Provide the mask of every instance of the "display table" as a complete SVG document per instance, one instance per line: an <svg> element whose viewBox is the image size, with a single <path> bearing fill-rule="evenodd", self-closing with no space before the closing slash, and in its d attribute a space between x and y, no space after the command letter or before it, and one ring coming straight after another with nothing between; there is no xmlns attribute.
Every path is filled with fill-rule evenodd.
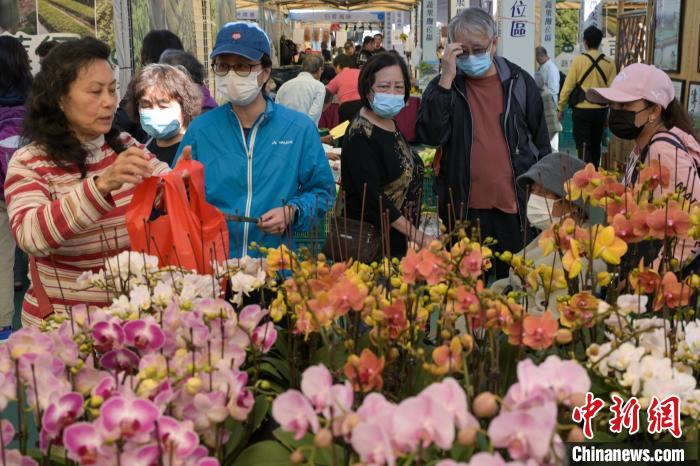
<svg viewBox="0 0 700 466"><path fill-rule="evenodd" d="M416 141L416 134L415 127L417 120L420 103L420 97L411 96L407 104L395 118L398 129L400 130L407 142L411 143ZM336 126L340 123L338 114L339 104L333 103L322 115L319 124L319 128L332 128Z"/></svg>

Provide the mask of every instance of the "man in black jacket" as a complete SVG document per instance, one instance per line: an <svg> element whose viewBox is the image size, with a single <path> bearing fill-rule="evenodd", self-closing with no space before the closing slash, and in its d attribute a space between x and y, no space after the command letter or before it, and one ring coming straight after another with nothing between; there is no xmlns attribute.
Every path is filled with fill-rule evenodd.
<svg viewBox="0 0 700 466"><path fill-rule="evenodd" d="M538 159L552 152L541 97L533 78L518 66L495 54L497 39L495 22L489 14L478 8L469 8L449 22L449 43L443 52L442 73L429 84L422 99L417 125L417 135L421 142L442 148L437 177L437 191L440 217L446 226L454 225L458 219L467 220L474 226L479 225L481 238L491 237L497 240L496 251L520 251L526 240L526 193L516 185L515 179L529 169ZM496 277L502 278L508 275L508 267L496 260Z"/></svg>

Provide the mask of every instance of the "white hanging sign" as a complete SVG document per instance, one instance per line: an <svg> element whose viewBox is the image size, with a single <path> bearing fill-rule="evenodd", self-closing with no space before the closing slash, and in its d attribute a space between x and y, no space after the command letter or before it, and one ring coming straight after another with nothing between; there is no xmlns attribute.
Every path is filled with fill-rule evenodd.
<svg viewBox="0 0 700 466"><path fill-rule="evenodd" d="M540 28L541 34L540 41L540 45L545 48L549 57L555 57L555 21L556 15L555 0L542 0L541 7L541 24Z"/></svg>
<svg viewBox="0 0 700 466"><path fill-rule="evenodd" d="M439 31L437 30L436 19L437 12L436 8L437 0L423 0L422 5L423 10L422 13L423 20L422 25L422 39L423 61L436 66L438 62L437 55L437 45L439 38Z"/></svg>
<svg viewBox="0 0 700 466"><path fill-rule="evenodd" d="M529 73L534 74L535 21L535 0L503 0L499 22L500 37L498 43L498 51L500 55L515 63Z"/></svg>

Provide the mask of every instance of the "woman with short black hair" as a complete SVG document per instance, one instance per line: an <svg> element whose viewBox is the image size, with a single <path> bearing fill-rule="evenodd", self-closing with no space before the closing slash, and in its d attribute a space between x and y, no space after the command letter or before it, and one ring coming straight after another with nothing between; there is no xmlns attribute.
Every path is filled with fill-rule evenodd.
<svg viewBox="0 0 700 466"><path fill-rule="evenodd" d="M386 254L396 257L405 255L409 242L426 247L434 238L417 228L420 215L423 174L423 162L413 152L397 127L393 119L405 105L410 95L410 77L406 64L399 55L391 53L381 53L371 57L362 69L358 86L362 107L346 132L341 158L341 181L345 196L345 204L348 218L367 221L380 230L384 214L391 228L389 232L390 250Z"/></svg>

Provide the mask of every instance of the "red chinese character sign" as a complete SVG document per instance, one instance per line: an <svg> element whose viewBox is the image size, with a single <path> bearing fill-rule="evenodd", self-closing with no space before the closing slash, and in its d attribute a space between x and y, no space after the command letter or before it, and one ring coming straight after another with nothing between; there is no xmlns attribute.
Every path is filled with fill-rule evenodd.
<svg viewBox="0 0 700 466"><path fill-rule="evenodd" d="M676 438L680 438L682 434L680 414L681 410L680 400L679 396L670 396L661 400L656 396L652 396L646 411L647 430L648 434L658 434L669 433ZM637 398L633 397L626 401L618 395L612 395L609 410L611 414L608 424L609 432L615 434L625 434L634 435L640 432L640 417L641 405ZM601 412L605 406L605 402L588 391L583 405L574 407L572 411L572 421L581 424L584 436L590 440L594 438L595 419Z"/></svg>

